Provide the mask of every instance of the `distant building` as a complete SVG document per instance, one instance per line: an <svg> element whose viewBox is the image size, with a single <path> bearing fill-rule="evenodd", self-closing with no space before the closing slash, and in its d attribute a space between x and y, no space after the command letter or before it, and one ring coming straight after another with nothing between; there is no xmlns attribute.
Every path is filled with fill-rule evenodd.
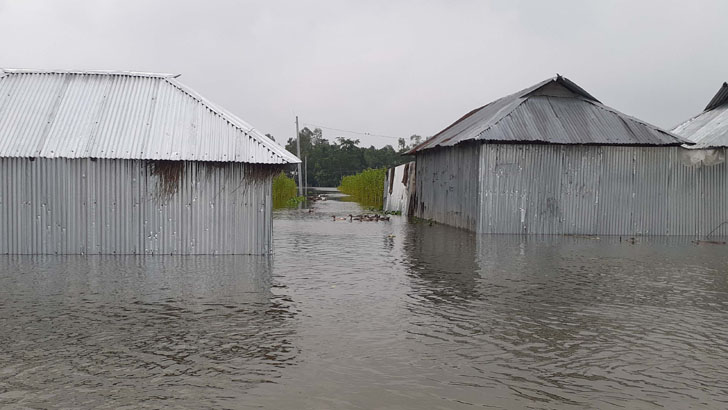
<svg viewBox="0 0 728 410"><path fill-rule="evenodd" d="M271 177L288 164L300 162L297 158L232 114L213 104L179 82L174 75L122 72L7 70L0 70L0 254L263 254L271 251Z"/></svg>
<svg viewBox="0 0 728 410"><path fill-rule="evenodd" d="M416 158L415 216L482 233L536 234L631 235L706 235L715 230L714 235L728 235L728 210L728 174L724 164L712 167L693 163L682 146L687 140L606 106L574 83L563 77L557 76L472 111L436 135L410 151Z"/></svg>

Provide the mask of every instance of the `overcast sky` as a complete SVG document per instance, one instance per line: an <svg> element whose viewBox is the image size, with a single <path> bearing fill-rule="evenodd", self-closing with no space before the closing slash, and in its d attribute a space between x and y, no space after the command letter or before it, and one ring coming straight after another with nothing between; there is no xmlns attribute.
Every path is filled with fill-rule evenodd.
<svg viewBox="0 0 728 410"><path fill-rule="evenodd" d="M179 80L281 142L294 135L294 115L299 115L302 123L396 137L416 134L431 136L473 108L560 73L573 80L605 104L666 129L700 112L727 77L728 2L718 0L534 1L486 1L482 0L402 1L391 0L267 1L131 1L0 0L0 67L121 70L181 73ZM396 139L357 135L324 129L324 137L346 136L360 138L363 145L396 145Z"/></svg>

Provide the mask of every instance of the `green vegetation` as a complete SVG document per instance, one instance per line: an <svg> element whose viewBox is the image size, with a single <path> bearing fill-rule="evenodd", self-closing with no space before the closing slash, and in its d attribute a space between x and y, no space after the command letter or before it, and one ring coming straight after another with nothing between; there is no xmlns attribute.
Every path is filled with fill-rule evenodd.
<svg viewBox="0 0 728 410"><path fill-rule="evenodd" d="M371 207L380 210L383 204L384 183L386 174L386 168L378 169L367 169L355 175L346 176L341 180L341 184L338 188L341 192L351 196L358 202L365 206Z"/></svg>
<svg viewBox="0 0 728 410"><path fill-rule="evenodd" d="M297 197L290 198L284 205L284 207L296 207L305 200L305 197L301 196L295 196Z"/></svg>
<svg viewBox="0 0 728 410"><path fill-rule="evenodd" d="M273 179L272 189L273 203L273 207L277 208L297 206L301 202L303 201L303 197L297 197L297 185L293 179L284 174L286 173L282 172Z"/></svg>
<svg viewBox="0 0 728 410"><path fill-rule="evenodd" d="M340 191L351 196L351 199L380 213L383 203L384 181L387 169L410 161L404 154L423 140L419 135L413 135L408 139L398 138L396 151L390 144L378 149L373 146L366 148L358 146L360 140L340 137L331 142L323 137L322 129L317 128L312 130L305 126L299 133L302 160L307 159L307 173L308 186L317 187L333 187L338 186ZM296 196L295 170L291 168L288 172L277 176L273 183L273 206L277 208L298 205L304 198ZM289 138L285 147L289 152L296 153L296 138ZM267 138L276 139L271 135L267 134Z"/></svg>
<svg viewBox="0 0 728 410"><path fill-rule="evenodd" d="M340 185L344 176L356 174L366 169L388 168L399 165L412 160L402 155L423 139L415 134L409 138L409 146L404 138L399 138L397 151L390 144L378 149L373 146L366 148L358 146L360 140L340 137L333 142L323 138L321 128L312 130L306 127L300 131L301 159L307 158L308 178L308 185L316 187L334 187ZM289 138L285 147L289 152L296 153L296 142L295 138Z"/></svg>

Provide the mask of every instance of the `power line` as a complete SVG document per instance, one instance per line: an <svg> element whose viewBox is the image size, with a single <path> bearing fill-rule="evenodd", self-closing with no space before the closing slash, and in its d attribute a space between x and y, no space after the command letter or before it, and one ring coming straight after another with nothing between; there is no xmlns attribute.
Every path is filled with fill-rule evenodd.
<svg viewBox="0 0 728 410"><path fill-rule="evenodd" d="M373 133L368 132L364 132L354 131L336 128L319 125L305 122L304 125L306 125L318 128L336 131L349 133L367 136L381 137L385 138L398 139L402 137L396 137L392 136Z"/></svg>

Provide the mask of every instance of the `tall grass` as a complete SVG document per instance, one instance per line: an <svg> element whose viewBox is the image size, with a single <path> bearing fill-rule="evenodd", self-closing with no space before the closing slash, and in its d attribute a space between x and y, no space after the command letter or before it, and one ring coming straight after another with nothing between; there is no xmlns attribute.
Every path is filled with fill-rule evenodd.
<svg viewBox="0 0 728 410"><path fill-rule="evenodd" d="M381 209L383 205L383 201L384 185L386 173L386 169L383 168L379 169L368 169L358 174L344 177L338 189L343 193L352 196L358 202L365 206L374 208Z"/></svg>
<svg viewBox="0 0 728 410"><path fill-rule="evenodd" d="M272 186L273 204L273 208L280 208L297 204L296 198L297 192L297 187L295 181L291 178L287 177L284 172L282 172L275 177L274 177Z"/></svg>

